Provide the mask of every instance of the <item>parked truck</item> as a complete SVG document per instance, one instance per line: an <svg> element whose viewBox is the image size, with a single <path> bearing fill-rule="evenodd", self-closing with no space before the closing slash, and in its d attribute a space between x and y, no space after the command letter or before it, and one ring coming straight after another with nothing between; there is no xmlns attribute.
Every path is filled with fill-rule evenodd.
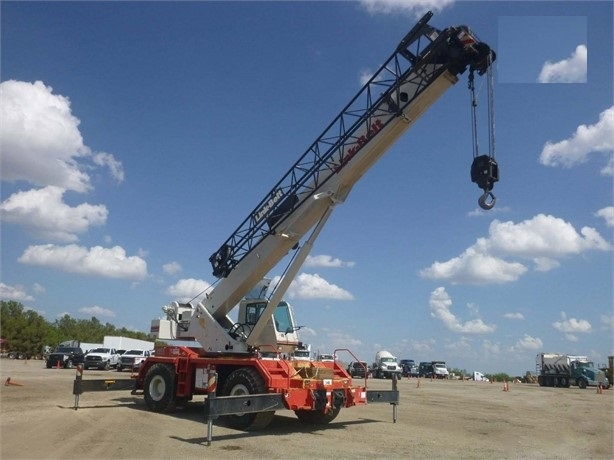
<svg viewBox="0 0 614 460"><path fill-rule="evenodd" d="M538 378L538 384L541 386L556 387L564 387L568 388L571 385L576 385L580 388L585 388L588 386L600 386L605 389L609 388L610 383L604 372L596 368L594 364L586 356L582 356L552 353L539 353L536 358L536 371Z"/></svg>
<svg viewBox="0 0 614 460"><path fill-rule="evenodd" d="M448 379L449 377L449 372L447 368L446 363L443 361L432 361L433 377L439 379Z"/></svg>
<svg viewBox="0 0 614 460"><path fill-rule="evenodd" d="M119 364L119 355L115 348L98 347L86 353L84 360L84 369L88 369L94 367L100 370L108 370L113 367L114 369Z"/></svg>
<svg viewBox="0 0 614 460"><path fill-rule="evenodd" d="M402 369L396 357L386 350L377 351L372 368L372 373L374 378L386 378L401 377Z"/></svg>
<svg viewBox="0 0 614 460"><path fill-rule="evenodd" d="M57 346L53 352L48 355L46 362L46 368L59 367L70 369L77 365L84 363L85 356L80 346L80 342L76 340L73 340L64 342Z"/></svg>

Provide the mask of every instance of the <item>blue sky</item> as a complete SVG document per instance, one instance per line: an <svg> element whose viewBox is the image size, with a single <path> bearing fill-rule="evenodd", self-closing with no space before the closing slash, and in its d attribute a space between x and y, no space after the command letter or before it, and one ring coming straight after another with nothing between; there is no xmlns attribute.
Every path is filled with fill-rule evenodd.
<svg viewBox="0 0 614 460"><path fill-rule="evenodd" d="M535 368L535 354L545 351L586 354L598 363L614 352L612 266L614 124L611 2L467 2L432 0L409 2L383 1L351 2L1 2L2 185L0 210L2 238L0 298L19 301L52 321L65 313L147 332L164 303L192 298L214 281L208 259L361 87L361 78L378 69L427 6L436 13L430 23L438 29L465 23L498 52L495 87L496 151L502 178L495 188L497 207L486 214L476 206L480 190L468 178L472 155L469 96L463 76L357 184L345 204L338 206L286 297L303 327L302 339L321 352L347 347L368 362L380 348L417 361L443 359L453 368L520 374ZM478 81L480 105L486 105L485 82ZM480 133L486 134L486 119L481 112ZM269 276L282 274L279 266Z"/></svg>

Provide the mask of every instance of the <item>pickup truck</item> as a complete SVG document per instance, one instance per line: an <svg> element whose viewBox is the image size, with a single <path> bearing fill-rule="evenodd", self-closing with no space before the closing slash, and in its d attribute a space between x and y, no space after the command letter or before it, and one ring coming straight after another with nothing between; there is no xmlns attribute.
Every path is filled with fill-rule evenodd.
<svg viewBox="0 0 614 460"><path fill-rule="evenodd" d="M49 368L55 367L72 368L76 365L84 363L84 353L80 347L74 347L60 346L55 349L55 351L48 356L46 363L46 367Z"/></svg>
<svg viewBox="0 0 614 460"><path fill-rule="evenodd" d="M94 367L101 370L108 370L112 367L116 368L119 363L119 356L120 356L114 348L96 348L91 350L85 355L84 364L85 371L89 368Z"/></svg>
<svg viewBox="0 0 614 460"><path fill-rule="evenodd" d="M135 350L129 350L122 354L119 362L117 366L117 371L121 372L124 368L133 371L137 371L142 363L146 360L146 358L152 355L152 352L147 350Z"/></svg>

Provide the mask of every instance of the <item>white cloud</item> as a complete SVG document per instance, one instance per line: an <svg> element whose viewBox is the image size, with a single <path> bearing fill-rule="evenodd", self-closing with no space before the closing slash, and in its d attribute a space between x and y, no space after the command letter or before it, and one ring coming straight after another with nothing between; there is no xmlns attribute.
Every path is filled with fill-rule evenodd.
<svg viewBox="0 0 614 460"><path fill-rule="evenodd" d="M289 298L306 299L322 299L351 300L354 298L351 293L335 285L328 282L317 274L311 274L301 273L292 281L287 293ZM280 277L275 277L272 281L271 285L276 285Z"/></svg>
<svg viewBox="0 0 614 460"><path fill-rule="evenodd" d="M543 348L543 343L541 339L533 337L525 333L523 337L516 342L514 349L531 350L539 350Z"/></svg>
<svg viewBox="0 0 614 460"><path fill-rule="evenodd" d="M455 0L359 0L363 7L371 14L410 14L417 17L421 16L429 10L437 12L453 4Z"/></svg>
<svg viewBox="0 0 614 460"><path fill-rule="evenodd" d="M595 214L595 216L600 217L604 219L607 226L610 227L614 227L614 206L609 206L598 210Z"/></svg>
<svg viewBox="0 0 614 460"><path fill-rule="evenodd" d="M361 86L363 86L368 83L368 81L373 77L373 73L374 72L369 69L365 69L360 72L359 77L359 81Z"/></svg>
<svg viewBox="0 0 614 460"><path fill-rule="evenodd" d="M308 256L305 262L305 266L314 267L326 267L330 268L351 267L355 266L355 262L345 262L338 258L334 258L329 255L318 255L314 256Z"/></svg>
<svg viewBox="0 0 614 460"><path fill-rule="evenodd" d="M518 312L510 312L512 313L507 313L502 316L507 319L518 320L523 320L525 319L523 314Z"/></svg>
<svg viewBox="0 0 614 460"><path fill-rule="evenodd" d="M163 270L166 274L170 275L174 275L182 271L182 267L178 262L174 261L163 265Z"/></svg>
<svg viewBox="0 0 614 460"><path fill-rule="evenodd" d="M104 166L108 167L112 177L118 182L123 182L125 177L122 163L116 159L113 155L105 152L100 152L93 155L93 161L96 165L100 166Z"/></svg>
<svg viewBox="0 0 614 460"><path fill-rule="evenodd" d="M185 303L200 295L212 286L207 281L190 278L188 279L183 279L179 280L173 285L168 287L166 291L167 294L172 296L174 300Z"/></svg>
<svg viewBox="0 0 614 460"><path fill-rule="evenodd" d="M2 221L17 224L23 227L34 236L48 240L64 242L73 242L79 240L77 235L87 232L91 226L99 226L106 223L108 212L104 205L93 205L86 203L73 207L69 206L63 202L64 189L54 186L48 186L44 188L27 190L15 193L0 204L0 214Z"/></svg>
<svg viewBox="0 0 614 460"><path fill-rule="evenodd" d="M462 254L445 262L434 262L430 267L420 271L421 276L432 279L447 280L455 284L481 284L504 283L515 281L528 270L522 263L514 262L510 263L500 258L484 253L481 253L471 246Z"/></svg>
<svg viewBox="0 0 614 460"><path fill-rule="evenodd" d="M612 248L592 227L583 227L579 234L570 223L550 215L540 214L530 219L517 224L511 221L501 222L496 220L491 223L489 230L489 239L477 243L488 250L509 255L515 255L530 259L535 259L541 257L558 258L573 254L579 254L588 250L608 250Z"/></svg>
<svg viewBox="0 0 614 460"><path fill-rule="evenodd" d="M93 154L90 148L84 144L79 128L80 121L72 114L69 99L63 96L53 94L53 89L40 81L33 83L11 80L0 83L0 116L3 122L0 126L1 174L2 180L11 181L23 180L38 186L54 185L63 189L84 192L91 189L90 176L84 171L99 166L108 166L114 178L119 181L123 180L123 171L121 163L108 153L99 153Z"/></svg>
<svg viewBox="0 0 614 460"><path fill-rule="evenodd" d="M59 246L50 244L28 247L17 261L26 264L54 268L62 271L84 275L141 280L147 276L147 266L146 261L137 256L126 256L125 250L118 246L110 248L105 248L98 246L87 248L75 245Z"/></svg>
<svg viewBox="0 0 614 460"><path fill-rule="evenodd" d="M114 317L117 315L113 311L103 308L99 306L93 306L89 307L83 307L78 310L81 313L97 317L99 316L106 317Z"/></svg>
<svg viewBox="0 0 614 460"><path fill-rule="evenodd" d="M33 301L35 297L33 297L26 292L23 286L17 285L11 286L0 282L0 299L6 301L14 301L18 302L29 301Z"/></svg>
<svg viewBox="0 0 614 460"><path fill-rule="evenodd" d="M356 348L361 347L363 343L358 339L351 336L343 332L338 331L328 331L326 339L331 349L348 348Z"/></svg>
<svg viewBox="0 0 614 460"><path fill-rule="evenodd" d="M561 315L563 320L559 321L556 321L552 324L553 328L561 332L568 333L590 333L592 328L590 323L586 320L573 318L568 319L564 311Z"/></svg>
<svg viewBox="0 0 614 460"><path fill-rule="evenodd" d="M575 50L569 58L556 62L547 61L543 66L537 80L541 83L585 83L587 80L587 49L585 45L578 45Z"/></svg>
<svg viewBox="0 0 614 460"><path fill-rule="evenodd" d="M475 319L462 323L450 310L452 302L450 297L443 287L439 287L431 293L429 301L432 316L442 322L446 328L454 332L474 334L491 333L496 330L496 325L487 325L480 319Z"/></svg>
<svg viewBox="0 0 614 460"><path fill-rule="evenodd" d="M489 354L498 354L501 352L501 348L499 343L492 342L489 340L484 340L482 343L482 347L485 352Z"/></svg>
<svg viewBox="0 0 614 460"><path fill-rule="evenodd" d="M480 238L462 254L445 262L435 262L429 267L420 271L421 275L426 278L447 280L453 283L481 284L514 282L528 270L525 265L517 261L508 261L504 258L520 258L530 260L534 263L534 269L543 272L560 266L559 259L591 250L610 251L612 246L602 238L594 228L584 226L578 233L570 223L550 215L539 214L531 219L519 223L494 221L490 225L488 238Z"/></svg>
<svg viewBox="0 0 614 460"><path fill-rule="evenodd" d="M606 315L607 314L603 314L599 316L601 321L606 327L610 328L614 328L614 314Z"/></svg>
<svg viewBox="0 0 614 460"><path fill-rule="evenodd" d="M569 168L575 165L586 161L589 154L593 152L605 153L612 155L614 152L614 106L602 112L599 116L599 121L593 125L582 125L578 126L575 132L570 138L554 143L549 141L544 146L540 155L540 162L547 166L560 166ZM602 175L612 175L612 158L610 158L610 164L601 170Z"/></svg>

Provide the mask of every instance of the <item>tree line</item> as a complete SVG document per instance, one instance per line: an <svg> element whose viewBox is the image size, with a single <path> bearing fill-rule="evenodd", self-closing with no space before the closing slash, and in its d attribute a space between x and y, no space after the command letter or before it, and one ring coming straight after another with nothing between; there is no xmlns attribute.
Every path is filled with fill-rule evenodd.
<svg viewBox="0 0 614 460"><path fill-rule="evenodd" d="M74 319L67 314L60 318L50 322L33 310L25 309L21 302L11 301L0 301L0 337L7 341L7 351L20 351L32 356L41 354L44 346L54 347L62 342L70 340L77 340L81 342L102 343L105 336L119 336L145 340L149 339L146 333L129 330L124 327L118 329L115 325L108 323L102 324L95 316L90 319Z"/></svg>

